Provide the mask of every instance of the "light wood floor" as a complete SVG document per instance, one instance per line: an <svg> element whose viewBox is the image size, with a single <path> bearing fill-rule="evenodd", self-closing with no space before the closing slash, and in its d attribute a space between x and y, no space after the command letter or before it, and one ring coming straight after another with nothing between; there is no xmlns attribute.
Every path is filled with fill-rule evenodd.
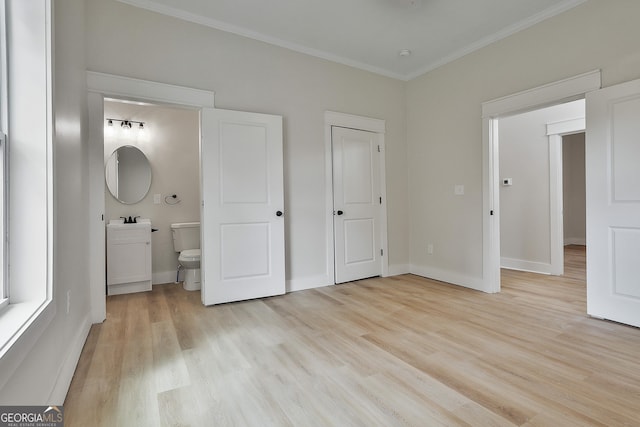
<svg viewBox="0 0 640 427"><path fill-rule="evenodd" d="M510 271L503 271L503 293L490 295L409 275L370 279L348 284L292 293L284 296L205 308L200 304L199 293L188 293L176 285L154 286L153 292L108 297L106 322L92 327L65 403L66 426L226 426L441 426L640 426L640 329L586 317L583 249L574 246L567 255L567 276L560 278Z"/></svg>

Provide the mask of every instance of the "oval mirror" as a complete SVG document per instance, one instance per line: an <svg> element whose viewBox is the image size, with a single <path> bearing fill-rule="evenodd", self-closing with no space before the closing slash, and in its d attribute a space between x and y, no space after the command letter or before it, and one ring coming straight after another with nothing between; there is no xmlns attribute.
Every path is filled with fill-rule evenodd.
<svg viewBox="0 0 640 427"><path fill-rule="evenodd" d="M136 147L127 145L120 147L114 151L107 161L105 171L105 177L108 189L113 196L123 204L133 204L141 201L147 194L150 188L151 182L151 167L147 158L143 152Z"/></svg>

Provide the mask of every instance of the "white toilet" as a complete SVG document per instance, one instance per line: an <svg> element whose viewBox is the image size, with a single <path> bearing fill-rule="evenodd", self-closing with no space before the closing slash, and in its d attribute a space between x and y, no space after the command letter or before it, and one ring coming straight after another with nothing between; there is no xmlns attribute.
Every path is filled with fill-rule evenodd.
<svg viewBox="0 0 640 427"><path fill-rule="evenodd" d="M200 239L200 222L189 222L187 223L175 223L171 225L174 248L175 251L180 253L178 261L184 270L184 279L183 286L185 290L192 291L201 290L201 277L200 262L201 258Z"/></svg>

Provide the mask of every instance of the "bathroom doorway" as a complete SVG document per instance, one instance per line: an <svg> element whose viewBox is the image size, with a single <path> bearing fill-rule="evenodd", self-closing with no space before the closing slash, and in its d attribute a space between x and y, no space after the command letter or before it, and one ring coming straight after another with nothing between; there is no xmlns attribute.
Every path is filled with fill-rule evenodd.
<svg viewBox="0 0 640 427"><path fill-rule="evenodd" d="M138 174L120 174L121 179L116 186L107 186L105 190L105 222L120 218L138 217L150 219L154 230L152 234L152 284L172 283L183 279L177 277L177 254L174 250L170 224L200 221L200 158L199 149L200 133L199 112L194 109L111 98L104 98L104 152L105 164L122 147L134 147L140 151L149 164L151 172L150 185L139 187L143 180ZM110 176L108 167L105 172Z"/></svg>
<svg viewBox="0 0 640 427"><path fill-rule="evenodd" d="M190 110L198 117L196 132L200 131L199 117L202 108L214 108L214 96L213 92L93 72L87 72L89 124L89 136L90 200L89 219L90 251L89 255L91 319L92 323L101 323L106 317L105 278L105 224L108 219L105 215L106 206L105 165L105 148L104 133L108 123L105 119L105 99L112 99L135 105L151 105ZM150 193L145 197L150 198L152 206L167 211L178 206L183 207L189 191L179 193L170 189L171 183L163 183L162 179L156 176L162 188L157 190L150 188ZM163 202L166 194L174 195L182 201L174 206L169 206ZM149 123L148 144L152 144L153 140L152 123ZM175 135L171 142L174 146L179 147L181 135ZM181 156L177 153L172 162L181 162ZM159 272L161 277L169 278L168 272ZM130 208L133 216L133 206L125 205L123 209ZM160 194L160 203L155 203L157 194ZM199 194L199 184L194 189ZM199 161L192 168L197 170ZM159 175L154 172L152 163L152 175ZM171 281L175 281L174 270ZM152 187L155 180L152 176ZM172 196L166 200L171 202Z"/></svg>

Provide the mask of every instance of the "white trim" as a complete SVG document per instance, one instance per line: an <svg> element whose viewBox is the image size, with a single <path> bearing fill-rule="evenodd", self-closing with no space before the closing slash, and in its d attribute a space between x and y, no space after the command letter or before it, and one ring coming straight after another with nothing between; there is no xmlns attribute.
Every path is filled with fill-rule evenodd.
<svg viewBox="0 0 640 427"><path fill-rule="evenodd" d="M601 73L599 69L589 72L548 84L489 101L482 103L482 118L492 118L503 117L540 108L561 102L569 101L583 98L585 93L599 89L601 86Z"/></svg>
<svg viewBox="0 0 640 427"><path fill-rule="evenodd" d="M102 73L87 71L86 75L89 103L89 127L90 200L90 254L104 254L105 240L103 213L104 215L104 139L103 128L104 124L103 105L105 96L115 97L198 108L214 108L214 92ZM90 268L91 306L91 321L95 323L102 322L106 317L105 280L104 267L94 266ZM104 255L98 261L104 262Z"/></svg>
<svg viewBox="0 0 640 427"><path fill-rule="evenodd" d="M586 127L586 121L584 117L553 123L547 124L547 132L549 143L549 174L550 192L550 256L551 264L550 274L555 275L564 275L564 217L563 213L564 209L563 184L563 135L572 134L585 131Z"/></svg>
<svg viewBox="0 0 640 427"><path fill-rule="evenodd" d="M28 354L52 321L56 314L56 306L49 300L39 306L41 307L33 308L38 304L28 303L11 304L3 313L3 322L8 321L13 324L19 322L23 326L15 333L10 341L0 349L0 389L2 389L11 376L22 363L26 355ZM10 316L16 318L16 321L11 321ZM25 317L28 318L26 322L22 322Z"/></svg>
<svg viewBox="0 0 640 427"><path fill-rule="evenodd" d="M559 135L563 136L580 132L584 132L586 128L586 120L584 116L580 118L573 119L552 123L546 124L547 130L546 136Z"/></svg>
<svg viewBox="0 0 640 427"><path fill-rule="evenodd" d="M285 40L221 21L185 11L180 9L160 4L151 0L116 0L126 4L183 20L252 39L297 52L367 71L387 77L405 81L409 79L405 75L382 68L374 66L325 51L301 45L297 43Z"/></svg>
<svg viewBox="0 0 640 427"><path fill-rule="evenodd" d="M519 22L513 24L502 30L481 39L427 65L414 72L409 73L405 76L405 80L409 81L426 73L447 64L476 51L528 28L577 6L588 0L565 0Z"/></svg>
<svg viewBox="0 0 640 427"><path fill-rule="evenodd" d="M214 92L162 83L96 72L87 71L87 85L89 92L94 92L109 96L125 98L129 100L136 99L167 104L175 104L200 108L205 107L214 108Z"/></svg>
<svg viewBox="0 0 640 427"><path fill-rule="evenodd" d="M52 405L63 405L83 349L85 343L91 328L91 323L88 316L81 322L81 326L72 342L65 347L68 349L66 359L61 366L50 394L47 402Z"/></svg>
<svg viewBox="0 0 640 427"><path fill-rule="evenodd" d="M409 274L411 270L411 265L409 264L397 264L393 265L389 265L388 274L388 276L396 276L405 274Z"/></svg>
<svg viewBox="0 0 640 427"><path fill-rule="evenodd" d="M381 277L389 276L389 258L387 228L387 205L385 165L386 151L385 139L386 125L386 120L330 111L325 111L324 115L325 131L325 199L326 213L325 217L326 231L326 247L327 251L326 276L330 278L331 284L335 284L335 265L333 200L333 178L332 127L342 127L372 132L377 134L380 146L380 189L382 200L380 222L380 241L383 252L381 259Z"/></svg>
<svg viewBox="0 0 640 427"><path fill-rule="evenodd" d="M324 123L332 126L363 130L376 133L385 134L386 132L386 124L385 120L366 117L349 114L330 111L325 111L324 116Z"/></svg>
<svg viewBox="0 0 640 427"><path fill-rule="evenodd" d="M535 273L549 275L553 274L553 268L552 264L530 261L508 258L501 258L501 268Z"/></svg>
<svg viewBox="0 0 640 427"><path fill-rule="evenodd" d="M483 148L482 152L483 162L483 274L484 286L482 290L489 293L500 292L500 266L499 262L500 254L500 209L500 192L493 184L499 182L499 161L498 120L482 120L483 135Z"/></svg>
<svg viewBox="0 0 640 427"><path fill-rule="evenodd" d="M410 269L410 273L426 278L460 286L480 291L484 291L484 284L482 279L465 275L450 271L426 266L418 266L412 265Z"/></svg>
<svg viewBox="0 0 640 427"><path fill-rule="evenodd" d="M292 279L286 281L286 293L321 287L329 286L334 284L331 276L320 275L318 276L309 277L298 279Z"/></svg>
<svg viewBox="0 0 640 427"><path fill-rule="evenodd" d="M104 99L102 94L90 92L88 96L88 132L89 136L88 151L89 179L89 275L91 318L91 323L99 323L106 319L105 291L106 279L105 262L106 258L105 241L105 226L104 215L105 211L104 172Z"/></svg>
<svg viewBox="0 0 640 427"><path fill-rule="evenodd" d="M550 265L549 273L553 275L564 275L564 269L563 228L564 230L563 211L563 160L562 137L557 134L548 136L549 144L549 198L550 230Z"/></svg>
<svg viewBox="0 0 640 427"><path fill-rule="evenodd" d="M601 70L597 70L521 92L482 104L483 187L483 284L482 289L486 292L500 292L500 276L499 272L500 260L499 193L499 165L498 161L499 145L497 128L498 118L517 113L584 97L586 93L601 88ZM493 211L494 215L489 214Z"/></svg>
<svg viewBox="0 0 640 427"><path fill-rule="evenodd" d="M15 144L9 154L11 165L9 186L16 190L12 194L8 214L12 218L9 224L10 240L8 245L12 261L9 265L10 305L4 308L0 322L0 389L16 371L34 345L49 326L56 313L53 284L53 247L55 236L53 215L55 211L53 192L53 136L54 132L53 101L53 74L52 53L53 25L51 0L44 0L35 5L17 1L11 9L10 19L33 21L43 26L30 28L16 25L12 34L7 36L8 74L15 73L8 83L9 94L8 107L14 114L8 116L9 137ZM24 35L36 41L25 51L25 46L19 42ZM19 73L22 68L41 73L35 79L27 73Z"/></svg>
<svg viewBox="0 0 640 427"><path fill-rule="evenodd" d="M566 11L583 3L588 0L564 0L540 12L466 46L444 57L429 63L415 71L404 74L351 59L325 51L275 37L246 28L165 5L153 0L116 0L121 3L140 8L219 30L249 38L305 54L356 68L399 80L408 81L489 45Z"/></svg>

